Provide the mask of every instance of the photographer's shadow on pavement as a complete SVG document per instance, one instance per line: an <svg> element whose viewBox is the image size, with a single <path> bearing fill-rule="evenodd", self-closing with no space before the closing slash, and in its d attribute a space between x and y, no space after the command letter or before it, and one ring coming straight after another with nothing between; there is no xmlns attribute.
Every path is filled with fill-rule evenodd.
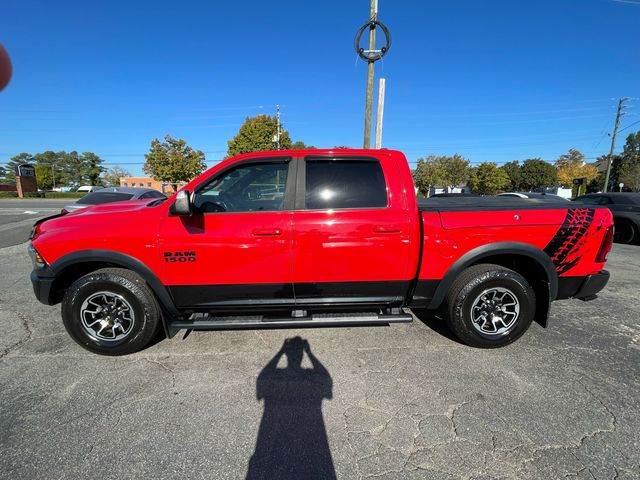
<svg viewBox="0 0 640 480"><path fill-rule="evenodd" d="M258 433L255 450L250 460L246 478L250 480L259 479L335 479L336 476L322 413L322 400L332 398L332 380L327 370L313 354L307 341L299 337L286 339L281 348L262 370L257 379L256 391L258 400L264 400L264 410ZM302 363L305 352L313 368L303 368ZM286 368L278 368L278 364L284 355L288 363Z"/></svg>

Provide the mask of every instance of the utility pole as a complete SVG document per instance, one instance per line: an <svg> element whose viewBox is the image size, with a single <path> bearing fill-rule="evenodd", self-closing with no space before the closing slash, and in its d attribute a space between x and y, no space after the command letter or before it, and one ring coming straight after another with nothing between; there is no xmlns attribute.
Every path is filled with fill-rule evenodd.
<svg viewBox="0 0 640 480"><path fill-rule="evenodd" d="M380 77L379 82L378 97L377 112L376 129L375 148L380 150L382 143L382 133L383 121L384 109L385 87L385 79Z"/></svg>
<svg viewBox="0 0 640 480"><path fill-rule="evenodd" d="M276 121L278 125L278 129L276 133L276 134L278 137L278 150L280 150L280 136L282 133L282 131L280 129L280 105L276 105Z"/></svg>
<svg viewBox="0 0 640 480"><path fill-rule="evenodd" d="M615 143L623 108L624 108L624 103L629 99L625 98L620 98L618 104L616 117L615 124L612 136L610 151L607 162L607 167L604 186L604 190L605 194L608 190L608 187L612 165L613 158L615 146Z"/></svg>
<svg viewBox="0 0 640 480"><path fill-rule="evenodd" d="M364 141L363 147L366 149L370 148L371 123L372 115L372 101L374 77L374 61L370 59L368 61L368 69L366 95L365 112ZM375 24L371 24L369 28L369 52L373 52L375 49ZM370 21L375 21L377 17L378 0L370 0Z"/></svg>

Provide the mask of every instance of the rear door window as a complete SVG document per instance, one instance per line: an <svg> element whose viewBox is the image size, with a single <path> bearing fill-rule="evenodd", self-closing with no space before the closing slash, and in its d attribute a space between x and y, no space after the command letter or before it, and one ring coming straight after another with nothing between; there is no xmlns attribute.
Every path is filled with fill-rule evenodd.
<svg viewBox="0 0 640 480"><path fill-rule="evenodd" d="M306 188L305 193L304 208L313 210L324 209L351 209L384 208L388 205L387 191L383 172L379 161L371 160L328 159L306 158L306 165L305 182Z"/></svg>

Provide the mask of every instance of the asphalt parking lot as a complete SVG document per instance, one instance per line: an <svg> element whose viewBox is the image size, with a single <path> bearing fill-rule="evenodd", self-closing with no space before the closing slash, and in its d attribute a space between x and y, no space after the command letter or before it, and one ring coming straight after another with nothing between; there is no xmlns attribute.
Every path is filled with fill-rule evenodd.
<svg viewBox="0 0 640 480"><path fill-rule="evenodd" d="M30 265L24 242L13 246L8 236L0 251L0 475L6 479L35 478L197 478L490 479L540 478L619 479L640 478L640 247L615 245L608 265L613 279L597 301L556 301L547 330L535 324L521 340L506 348L491 351L468 348L452 339L436 317L422 315L411 324L366 328L200 332L163 341L136 355L114 358L93 355L74 344L62 327L59 306L47 307L35 301L29 280ZM290 369L301 357L303 370Z"/></svg>
<svg viewBox="0 0 640 480"><path fill-rule="evenodd" d="M26 241L33 224L37 219L57 214L65 205L75 202L75 199L63 200L35 199L0 199L0 248L20 244Z"/></svg>

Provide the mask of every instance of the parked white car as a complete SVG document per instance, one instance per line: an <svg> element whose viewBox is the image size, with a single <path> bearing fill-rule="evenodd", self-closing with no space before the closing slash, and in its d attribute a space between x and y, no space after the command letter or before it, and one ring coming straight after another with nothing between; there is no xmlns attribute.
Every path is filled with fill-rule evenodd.
<svg viewBox="0 0 640 480"><path fill-rule="evenodd" d="M86 185L88 186L80 186L77 190L77 192L88 192L86 193L93 192L99 190L100 190L104 187L96 186L90 186Z"/></svg>

